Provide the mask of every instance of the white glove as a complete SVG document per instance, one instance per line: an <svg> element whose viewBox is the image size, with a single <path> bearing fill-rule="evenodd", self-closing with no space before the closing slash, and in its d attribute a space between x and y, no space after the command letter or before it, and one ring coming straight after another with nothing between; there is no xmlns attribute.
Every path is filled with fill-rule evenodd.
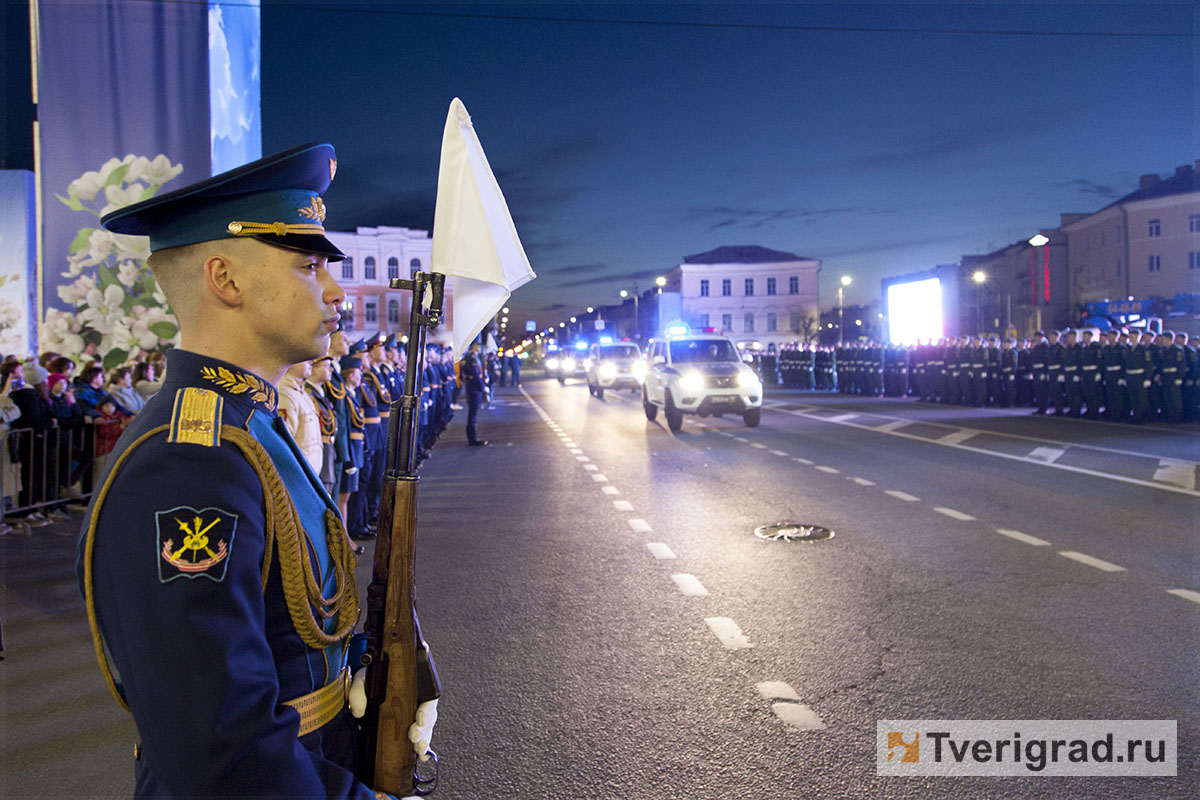
<svg viewBox="0 0 1200 800"><path fill-rule="evenodd" d="M434 726L437 719L437 708L438 700L434 699L420 704L416 711L415 722L410 726L408 736L413 745L415 753L422 762L429 759L430 743Z"/></svg>
<svg viewBox="0 0 1200 800"><path fill-rule="evenodd" d="M365 692L365 685L366 667L359 669L353 676L348 695L348 703L352 716L357 719L362 718L365 713L367 705L367 698Z"/></svg>

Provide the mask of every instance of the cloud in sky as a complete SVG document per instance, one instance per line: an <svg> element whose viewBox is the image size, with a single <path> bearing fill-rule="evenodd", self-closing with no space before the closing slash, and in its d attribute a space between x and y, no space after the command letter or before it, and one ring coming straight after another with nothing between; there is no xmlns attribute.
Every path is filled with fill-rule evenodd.
<svg viewBox="0 0 1200 800"><path fill-rule="evenodd" d="M1051 184L1054 189L1073 188L1077 190L1079 194L1107 199L1115 199L1122 196L1125 192L1113 186L1096 182L1089 179L1078 178L1073 180Z"/></svg>
<svg viewBox="0 0 1200 800"><path fill-rule="evenodd" d="M725 228L736 228L748 230L756 229L772 223L796 220L813 220L819 217L856 212L858 209L852 207L819 209L790 208L786 209L743 209L718 206L706 209L698 208L689 210L689 214L695 218L711 220L708 225L709 231Z"/></svg>

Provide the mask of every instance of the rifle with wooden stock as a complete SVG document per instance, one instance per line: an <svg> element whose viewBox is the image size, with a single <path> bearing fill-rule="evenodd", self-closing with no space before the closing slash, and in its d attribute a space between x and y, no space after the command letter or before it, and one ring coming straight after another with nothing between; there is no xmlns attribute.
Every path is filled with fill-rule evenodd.
<svg viewBox="0 0 1200 800"><path fill-rule="evenodd" d="M408 734L419 704L440 697L441 685L427 646L422 637L415 609L415 579L414 544L417 520L416 425L427 328L436 326L442 313L445 275L419 272L410 280L392 279L389 287L413 292L403 393L390 406L387 453L372 578L367 594L366 650L359 663L366 669L367 710L360 722L359 753L359 777L372 788L400 796L431 793L437 785L437 756L430 750L428 761L418 761Z"/></svg>

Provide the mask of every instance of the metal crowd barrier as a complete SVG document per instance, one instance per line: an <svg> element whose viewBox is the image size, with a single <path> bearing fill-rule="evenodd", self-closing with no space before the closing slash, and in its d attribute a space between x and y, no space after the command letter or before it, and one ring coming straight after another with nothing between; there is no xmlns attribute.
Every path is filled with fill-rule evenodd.
<svg viewBox="0 0 1200 800"><path fill-rule="evenodd" d="M51 427L41 431L28 428L11 428L0 432L0 499L3 503L3 518L8 524L18 526L31 514L47 515L68 505L86 503L93 489L93 483L107 456L98 452L94 425L80 423L69 427ZM29 525L24 524L24 533L29 534Z"/></svg>

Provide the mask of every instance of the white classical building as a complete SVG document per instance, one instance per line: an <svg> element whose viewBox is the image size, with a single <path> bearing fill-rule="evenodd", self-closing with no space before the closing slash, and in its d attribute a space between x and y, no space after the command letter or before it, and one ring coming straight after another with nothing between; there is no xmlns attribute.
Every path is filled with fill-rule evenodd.
<svg viewBox="0 0 1200 800"><path fill-rule="evenodd" d="M380 332L407 333L411 300L410 292L388 288L392 278L408 279L417 271L430 269L432 244L429 231L400 227L358 227L354 232L328 231L326 237L348 256L344 261L330 265L332 274L345 291L349 307L343 311L343 327L350 338L362 338ZM451 286L448 279L446 286L446 300L442 324L429 333L429 341L449 341L452 322L450 311Z"/></svg>
<svg viewBox="0 0 1200 800"><path fill-rule="evenodd" d="M777 346L802 338L806 318L816 328L819 318L818 277L822 261L758 246L722 246L711 251L685 257L682 263L667 273L665 291L679 292L684 321L695 329L712 328L740 343L752 346L756 343L765 350L771 343Z"/></svg>

